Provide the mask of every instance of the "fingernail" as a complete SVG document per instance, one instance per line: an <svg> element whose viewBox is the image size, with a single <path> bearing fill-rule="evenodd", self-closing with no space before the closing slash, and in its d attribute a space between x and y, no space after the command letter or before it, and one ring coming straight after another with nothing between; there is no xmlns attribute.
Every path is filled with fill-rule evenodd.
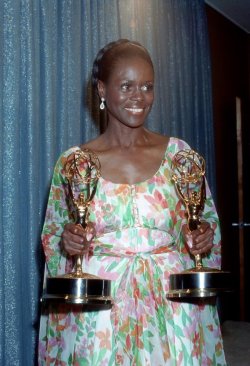
<svg viewBox="0 0 250 366"><path fill-rule="evenodd" d="M86 237L87 241L90 241L92 239L92 235L91 234L87 234Z"/></svg>
<svg viewBox="0 0 250 366"><path fill-rule="evenodd" d="M194 247L193 246L193 241L192 236L187 236L187 243L190 248Z"/></svg>

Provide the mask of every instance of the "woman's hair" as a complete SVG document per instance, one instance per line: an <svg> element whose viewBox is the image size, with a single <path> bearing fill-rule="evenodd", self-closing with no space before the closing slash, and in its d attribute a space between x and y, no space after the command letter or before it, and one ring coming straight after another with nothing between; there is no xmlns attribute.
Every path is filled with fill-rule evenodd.
<svg viewBox="0 0 250 366"><path fill-rule="evenodd" d="M137 42L124 39L119 39L119 40L109 43L99 51L94 61L92 71L92 84L95 89L97 88L98 79L106 83L114 68L116 62L121 59L133 57L139 57L147 61L153 68L153 64L149 53L146 48Z"/></svg>

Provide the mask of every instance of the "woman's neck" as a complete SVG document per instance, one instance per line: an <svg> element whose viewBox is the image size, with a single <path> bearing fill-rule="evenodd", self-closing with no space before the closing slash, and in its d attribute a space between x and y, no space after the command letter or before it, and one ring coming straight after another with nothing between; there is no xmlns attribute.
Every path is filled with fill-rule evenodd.
<svg viewBox="0 0 250 366"><path fill-rule="evenodd" d="M119 128L116 128L116 126L111 126L109 125L106 130L103 134L102 136L103 142L106 141L106 143L110 146L118 146L122 147L127 148L134 146L139 146L148 144L150 137L150 132L143 126L136 128L132 128L125 126L119 126Z"/></svg>

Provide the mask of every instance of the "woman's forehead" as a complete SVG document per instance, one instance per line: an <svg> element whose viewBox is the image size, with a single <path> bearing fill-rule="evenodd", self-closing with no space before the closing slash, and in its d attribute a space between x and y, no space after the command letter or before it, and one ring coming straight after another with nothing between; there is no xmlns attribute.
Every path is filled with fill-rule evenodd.
<svg viewBox="0 0 250 366"><path fill-rule="evenodd" d="M154 73L153 70L152 65L146 60L139 57L130 57L129 58L117 59L116 62L115 61L111 70L110 77L115 76L131 75L132 80L136 75L147 75L151 77L149 78L152 78Z"/></svg>
<svg viewBox="0 0 250 366"><path fill-rule="evenodd" d="M112 78L112 80L119 79L123 78L128 80L128 76L124 75L128 73L134 72L133 78L137 78L136 73L141 69L148 74L147 79L153 81L154 75L154 69L152 61L150 56L146 49L141 46L130 44L125 45L121 45L109 50L103 57L100 67L99 79L106 83L110 82ZM123 74L123 76L120 75Z"/></svg>

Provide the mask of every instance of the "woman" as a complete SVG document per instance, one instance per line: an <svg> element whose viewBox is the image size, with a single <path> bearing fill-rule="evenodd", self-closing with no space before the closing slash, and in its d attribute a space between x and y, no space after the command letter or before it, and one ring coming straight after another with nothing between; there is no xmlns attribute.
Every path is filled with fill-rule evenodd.
<svg viewBox="0 0 250 366"><path fill-rule="evenodd" d="M205 265L216 268L220 267L220 235L216 211L208 187L207 198L203 214L207 221L203 220L200 228L190 234L186 223L185 208L177 195L172 181L170 168L173 155L179 150L190 148L185 142L176 138L163 136L150 131L143 126L154 100L154 71L152 62L147 50L138 43L125 40L110 43L99 52L93 66L93 84L100 98L100 108L107 110L108 124L106 131L96 139L80 146L96 152L101 164L101 174L95 195L90 207L90 220L93 224L87 232L75 225L69 217L64 188L65 179L63 167L67 156L80 147L73 147L61 155L55 168L43 232L43 244L46 257L46 275L56 275L71 271L71 256L88 252L91 245L91 254L84 264L86 272L112 280L113 309L104 311L83 313L80 306L73 306L70 311L62 305L55 311L50 311L41 319L39 358L40 365L139 365L225 365L224 353L216 307L211 305L199 305L170 301L165 298L169 288L169 275L193 266L192 254L206 254Z"/></svg>

